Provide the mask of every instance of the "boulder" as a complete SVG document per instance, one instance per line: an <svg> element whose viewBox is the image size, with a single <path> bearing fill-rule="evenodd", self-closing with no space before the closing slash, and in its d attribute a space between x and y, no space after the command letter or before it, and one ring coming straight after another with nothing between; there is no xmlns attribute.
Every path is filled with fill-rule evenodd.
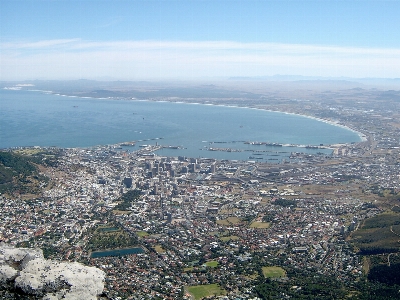
<svg viewBox="0 0 400 300"><path fill-rule="evenodd" d="M88 300L93 299L97 299L97 295L101 294L104 288L105 273L98 268L85 266L76 262L62 262L44 259L43 253L40 249L18 248L14 248L4 244L0 246L0 282L5 290L9 284L13 282L15 287L20 291L26 294L49 300L62 299L83 299Z"/></svg>

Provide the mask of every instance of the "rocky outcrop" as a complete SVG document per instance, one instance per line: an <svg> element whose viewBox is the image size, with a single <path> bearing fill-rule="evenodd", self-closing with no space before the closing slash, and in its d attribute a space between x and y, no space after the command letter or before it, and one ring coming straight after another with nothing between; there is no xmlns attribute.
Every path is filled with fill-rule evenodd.
<svg viewBox="0 0 400 300"><path fill-rule="evenodd" d="M0 265L0 284L6 283L6 282L14 280L17 276L18 275L18 271L11 267L7 265Z"/></svg>
<svg viewBox="0 0 400 300"><path fill-rule="evenodd" d="M51 260L44 259L43 252L39 249L16 248L3 244L0 247L0 284L3 290L13 287L19 292L40 299L46 299L50 300L61 299L83 299L88 300L93 299L97 299L97 296L103 292L105 273L98 268L85 266L79 263L60 262Z"/></svg>

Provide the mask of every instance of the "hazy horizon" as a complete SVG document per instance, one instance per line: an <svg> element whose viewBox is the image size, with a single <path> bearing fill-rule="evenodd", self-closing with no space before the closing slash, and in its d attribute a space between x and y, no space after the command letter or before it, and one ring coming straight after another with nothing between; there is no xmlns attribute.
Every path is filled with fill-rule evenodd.
<svg viewBox="0 0 400 300"><path fill-rule="evenodd" d="M396 12L400 11L400 3L395 1L193 1L28 1L14 1L4 0L0 13L0 80L73 80L82 78L100 80L219 80L233 77L244 78L256 78L274 76L278 74L323 78L400 78L400 43L397 30L400 25Z"/></svg>

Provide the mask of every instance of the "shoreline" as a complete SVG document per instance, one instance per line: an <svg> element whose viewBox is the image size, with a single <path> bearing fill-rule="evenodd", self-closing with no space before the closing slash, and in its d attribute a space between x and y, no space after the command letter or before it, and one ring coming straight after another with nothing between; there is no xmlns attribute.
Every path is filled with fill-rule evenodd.
<svg viewBox="0 0 400 300"><path fill-rule="evenodd" d="M18 86L19 87L5 87L2 89L9 90L21 91L40 92L46 94L50 94L63 97L78 98L86 99L103 100L115 100L153 102L165 102L181 104L205 105L210 106L216 106L234 108L243 108L248 109L259 110L268 112L285 114L290 115L312 119L321 122L337 127L347 130L354 133L358 135L360 141L353 143L361 143L367 141L367 136L361 132L337 121L330 120L304 114L266 109L249 106L241 106L225 104L205 103L168 100L141 99L131 98L99 97L80 96L63 94L62 94L51 91L46 90L28 89L24 89ZM329 144L331 146L342 143ZM332 149L335 147L327 147Z"/></svg>

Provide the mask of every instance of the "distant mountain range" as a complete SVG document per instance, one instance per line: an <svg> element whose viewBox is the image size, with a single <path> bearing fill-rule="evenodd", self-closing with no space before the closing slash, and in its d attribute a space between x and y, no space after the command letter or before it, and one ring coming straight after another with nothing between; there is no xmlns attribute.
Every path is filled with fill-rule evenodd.
<svg viewBox="0 0 400 300"><path fill-rule="evenodd" d="M338 81L373 82L396 82L400 83L400 78L362 78L340 77L331 77L313 76L291 75L283 75L278 74L270 76L254 76L247 77L245 76L229 77L229 80L260 80L283 81L312 81L316 80L333 81Z"/></svg>

